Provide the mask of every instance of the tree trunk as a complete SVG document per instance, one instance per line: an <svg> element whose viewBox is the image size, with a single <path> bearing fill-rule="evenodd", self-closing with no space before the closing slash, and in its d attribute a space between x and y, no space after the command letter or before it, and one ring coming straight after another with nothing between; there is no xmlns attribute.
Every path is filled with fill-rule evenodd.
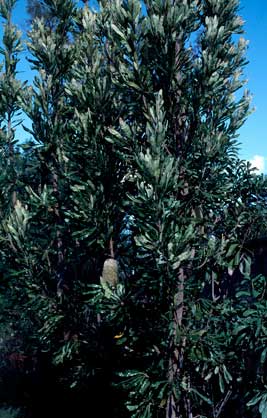
<svg viewBox="0 0 267 418"><path fill-rule="evenodd" d="M178 329L181 328L183 316L184 304L184 287L186 276L183 268L180 268L178 276L178 285L177 292L174 298L174 308L173 329L173 333L170 344L170 353L168 373L168 380L170 384L171 388L167 402L166 413L166 418L179 418L179 406L175 394L174 388L177 381L180 375L181 370L183 366L183 356L185 344L186 342L184 337L179 347L177 343L177 339Z"/></svg>

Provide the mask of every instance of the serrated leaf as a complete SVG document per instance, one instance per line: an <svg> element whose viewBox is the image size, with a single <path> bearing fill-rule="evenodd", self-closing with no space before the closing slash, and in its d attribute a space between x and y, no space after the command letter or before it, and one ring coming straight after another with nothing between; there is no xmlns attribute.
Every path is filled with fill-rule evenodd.
<svg viewBox="0 0 267 418"><path fill-rule="evenodd" d="M126 41L126 38L122 31L113 23L112 22L111 26L114 31L124 40Z"/></svg>
<svg viewBox="0 0 267 418"><path fill-rule="evenodd" d="M226 254L226 256L227 258L232 256L235 252L239 245L240 244L238 244L234 243L236 244L231 244Z"/></svg>
<svg viewBox="0 0 267 418"><path fill-rule="evenodd" d="M214 404L213 403L209 398L204 395L194 388L190 388L190 391L194 393L203 400L210 405Z"/></svg>
<svg viewBox="0 0 267 418"><path fill-rule="evenodd" d="M219 372L219 385L221 393L224 393L225 389L224 381L222 376Z"/></svg>

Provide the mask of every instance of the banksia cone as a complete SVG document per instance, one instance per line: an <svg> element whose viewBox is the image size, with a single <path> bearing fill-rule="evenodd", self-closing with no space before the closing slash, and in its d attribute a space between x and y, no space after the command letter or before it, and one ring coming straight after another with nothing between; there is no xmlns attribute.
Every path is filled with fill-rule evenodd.
<svg viewBox="0 0 267 418"><path fill-rule="evenodd" d="M106 283L113 287L114 287L117 285L118 281L118 264L116 260L111 258L110 258L106 260L105 261L103 266L102 277L101 279L102 283Z"/></svg>

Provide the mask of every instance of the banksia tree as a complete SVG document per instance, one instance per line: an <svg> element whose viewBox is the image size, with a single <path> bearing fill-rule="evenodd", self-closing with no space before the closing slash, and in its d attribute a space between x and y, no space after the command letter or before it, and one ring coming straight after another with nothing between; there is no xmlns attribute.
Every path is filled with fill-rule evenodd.
<svg viewBox="0 0 267 418"><path fill-rule="evenodd" d="M69 364L64 376L73 387L87 381L102 368L105 349L97 349L99 323L106 322L99 318L98 310L88 306L86 293L90 283L100 283L101 274L103 281L115 287L118 280L117 248L124 215L118 202L122 201L123 179L125 172L124 166L113 151L113 146L104 139L112 125L118 124L120 105L117 101L118 95L112 87L109 62L105 56L103 38L106 29L101 25L107 17L94 15L86 6L83 11L76 10L72 1L46 1L46 8L54 23L52 27L42 19L35 20L29 35L30 61L37 72L33 88L29 87L24 94L23 102L24 110L32 121L32 127L29 131L33 138L33 144L28 153L35 163L33 169L36 176L26 178L22 202L17 205L5 224L12 250L17 253L13 268L21 274L21 286L16 286L27 296L24 302L29 304L33 316L32 335L33 348L45 350L54 364ZM108 330L103 338L110 339Z"/></svg>
<svg viewBox="0 0 267 418"><path fill-rule="evenodd" d="M246 41L242 38L236 43L234 36L242 33L242 21L238 15L238 2L210 1L171 2L147 1L142 5L135 0L112 4L112 17L107 40L107 52L112 68L112 79L118 90L126 91L125 112L116 131L112 130L108 140L112 142L120 158L128 163L128 183L130 191L123 203L126 211L133 221L130 228L132 243L131 256L125 281L130 292L130 304L119 301L125 305L125 321L119 309L121 326L124 331L118 342L124 351L124 356L135 368L119 373L124 379L122 386L129 394L128 408L132 417L164 416L171 418L201 416L228 416L227 403L236 401L245 386L240 385L240 364L234 352L235 314L231 307L238 292L243 278L249 277L251 258L245 242L265 229L266 224L264 202L260 195L265 183L255 177L248 164L238 159L237 132L249 113L249 97L246 90L239 100L234 95L244 84L242 73L245 62ZM236 278L237 269L242 277Z"/></svg>
<svg viewBox="0 0 267 418"><path fill-rule="evenodd" d="M238 130L248 116L250 98L244 87L243 71L247 42L241 37L243 20L238 16L238 0L208 0L169 1L157 0L102 1L95 12L87 4L79 10L71 0L45 0L43 4L51 23L44 18L36 19L29 34L30 59L37 74L33 86L23 93L23 108L31 120L34 143L28 152L34 163L32 176L26 177L23 192L3 225L5 244L15 257L7 267L12 275L13 292L22 295L21 306L26 306L32 322L32 343L36 349L47 352L51 364L60 365L59 378L78 390L95 387L94 396L101 386L110 413L117 417L148 418L234 417L239 409L246 418L266 410L265 377L265 289L263 276L252 278L251 267L252 260L251 241L266 230L265 179L254 174L249 164L238 159ZM248 356L255 361L255 369L246 374Z"/></svg>
<svg viewBox="0 0 267 418"><path fill-rule="evenodd" d="M14 274L11 275L10 286L20 299L22 304L30 302L33 315L28 315L32 320L32 347L27 346L31 354L40 348L46 339L46 325L43 321L45 312L49 311L51 315L48 319L55 329L58 323L62 325L60 332L63 337L65 329L62 318L61 308L57 308L56 303L62 292L66 288L63 263L68 232L64 222L63 209L66 205L67 195L69 188L67 180L63 185L63 180L66 176L67 162L64 153L65 143L68 139L68 135L64 86L73 61L72 46L69 38L74 16L74 6L71 1L63 2L50 1L46 5L55 19L55 27L47 26L42 19L36 20L29 35L31 41L30 60L36 74L33 87L28 86L21 96L21 103L24 111L32 121L32 126L30 132L32 136L32 143L27 151L29 160L33 162L30 175L23 173L23 183L20 187L21 195L9 217L4 222L6 241L11 257L9 268ZM44 326L44 338L35 340L35 331ZM16 282L14 271L19 272L21 279L20 283ZM26 310L25 315L30 312ZM57 350L59 345L55 344Z"/></svg>

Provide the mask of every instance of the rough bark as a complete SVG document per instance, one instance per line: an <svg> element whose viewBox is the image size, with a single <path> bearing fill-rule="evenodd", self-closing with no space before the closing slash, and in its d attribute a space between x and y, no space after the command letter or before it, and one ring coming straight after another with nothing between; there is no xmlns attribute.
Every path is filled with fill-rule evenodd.
<svg viewBox="0 0 267 418"><path fill-rule="evenodd" d="M185 338L181 341L180 346L177 343L177 334L178 330L182 325L184 306L184 289L186 276L184 270L185 269L180 268L178 276L178 281L177 292L174 299L174 315L172 327L173 327L173 333L170 344L170 353L168 373L168 381L172 387L167 401L166 414L166 418L179 418L179 408L177 400L174 391L174 386L176 382L179 378L180 372L183 366L183 356L185 344L186 343Z"/></svg>

